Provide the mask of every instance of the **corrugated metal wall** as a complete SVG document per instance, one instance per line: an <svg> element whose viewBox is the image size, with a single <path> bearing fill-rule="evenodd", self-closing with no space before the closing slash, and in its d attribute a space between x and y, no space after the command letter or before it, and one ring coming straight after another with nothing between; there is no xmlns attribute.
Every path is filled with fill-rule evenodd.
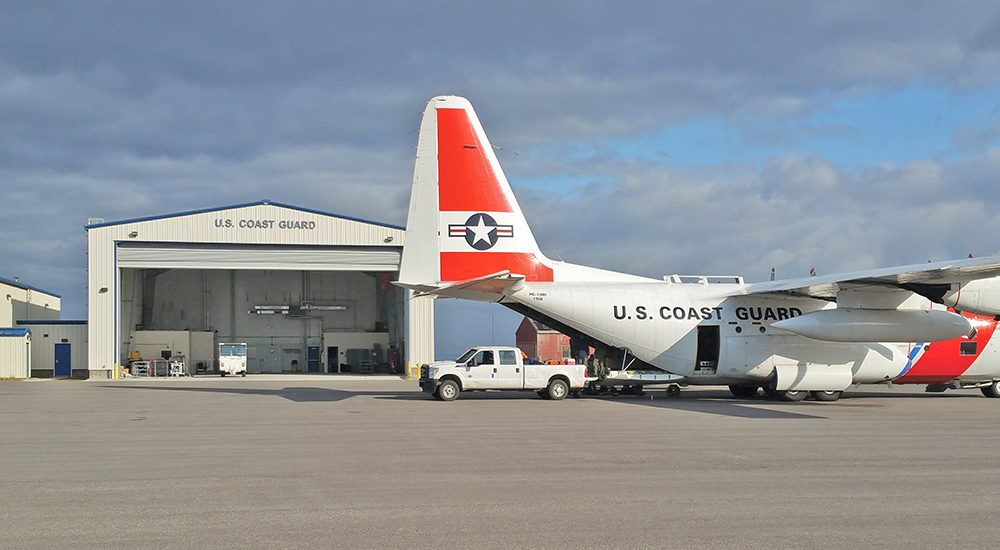
<svg viewBox="0 0 1000 550"><path fill-rule="evenodd" d="M431 295L413 298L413 292L407 290L408 315L407 324L409 328L408 339L408 350L406 360L411 367L434 361L434 338L433 332L434 320L433 316L434 310L434 299Z"/></svg>
<svg viewBox="0 0 1000 550"><path fill-rule="evenodd" d="M30 378L30 355L30 331L22 328L13 328L9 329L0 329L0 378Z"/></svg>

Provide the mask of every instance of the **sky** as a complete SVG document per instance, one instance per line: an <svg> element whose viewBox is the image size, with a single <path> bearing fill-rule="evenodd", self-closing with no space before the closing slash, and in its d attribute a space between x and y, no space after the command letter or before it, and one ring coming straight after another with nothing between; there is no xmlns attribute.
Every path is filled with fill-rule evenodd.
<svg viewBox="0 0 1000 550"><path fill-rule="evenodd" d="M420 117L428 98L445 92L470 98L544 253L574 263L656 277L669 274L738 274L750 281L803 276L813 268L821 274L1000 253L1000 4L989 2L521 2L260 2L10 1L0 3L0 275L62 295L63 319L86 318L86 220L95 217L109 221L266 199L404 226ZM451 356L476 343L511 343L520 317L496 305L447 301L436 305L437 356Z"/></svg>

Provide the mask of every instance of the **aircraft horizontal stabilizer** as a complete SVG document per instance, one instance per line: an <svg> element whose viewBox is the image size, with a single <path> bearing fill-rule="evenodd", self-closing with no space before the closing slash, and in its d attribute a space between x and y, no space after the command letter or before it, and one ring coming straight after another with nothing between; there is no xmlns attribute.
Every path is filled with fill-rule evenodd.
<svg viewBox="0 0 1000 550"><path fill-rule="evenodd" d="M514 287L525 279L524 275L511 274L507 269L492 274L463 281L435 286L429 285L416 285L399 282L397 284L415 291L414 297L425 296L435 296L494 302L499 300L506 294L514 290Z"/></svg>

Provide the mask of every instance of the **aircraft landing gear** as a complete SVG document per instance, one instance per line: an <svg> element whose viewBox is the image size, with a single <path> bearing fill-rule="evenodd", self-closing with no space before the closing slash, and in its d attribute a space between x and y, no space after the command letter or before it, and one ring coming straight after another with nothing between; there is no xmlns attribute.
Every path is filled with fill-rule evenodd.
<svg viewBox="0 0 1000 550"><path fill-rule="evenodd" d="M730 391L735 397L746 398L751 398L757 395L759 386L748 384L732 384L728 386Z"/></svg>
<svg viewBox="0 0 1000 550"><path fill-rule="evenodd" d="M779 400L794 402L798 402L804 400L808 393L807 391L801 390L787 390L783 391L779 391L777 392Z"/></svg>
<svg viewBox="0 0 1000 550"><path fill-rule="evenodd" d="M842 396L842 391L831 391L811 391L810 393L812 397L815 401L827 402L831 402L836 401Z"/></svg>
<svg viewBox="0 0 1000 550"><path fill-rule="evenodd" d="M679 397L681 390L679 385L675 384L670 384L666 389L666 393L668 397Z"/></svg>
<svg viewBox="0 0 1000 550"><path fill-rule="evenodd" d="M1000 381L993 381L990 385L982 387L981 391L986 397L995 398L1000 398Z"/></svg>

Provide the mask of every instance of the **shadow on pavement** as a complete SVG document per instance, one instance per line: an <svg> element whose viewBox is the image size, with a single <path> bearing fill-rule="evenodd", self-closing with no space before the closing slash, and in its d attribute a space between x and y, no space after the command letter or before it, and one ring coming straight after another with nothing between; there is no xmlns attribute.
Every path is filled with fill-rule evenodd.
<svg viewBox="0 0 1000 550"><path fill-rule="evenodd" d="M646 395L638 396L623 395L615 396L596 396L597 399L638 406L685 411L742 418L793 419L826 419L818 407L829 404L804 402L795 403L774 401L763 399L746 399L733 397L727 392L712 392L700 391L696 393L682 393L675 397L668 397L664 391L647 391Z"/></svg>
<svg viewBox="0 0 1000 550"><path fill-rule="evenodd" d="M957 392L939 393L872 391L861 393L846 393L838 402L826 403L807 401L797 403L772 401L760 395L753 398L735 398L726 390L700 389L696 391L684 390L678 397L668 397L664 391L648 390L643 396L619 395L582 396L578 399L569 398L568 401L594 401L744 418L787 419L828 419L822 412L827 408L878 408L885 406L877 401L884 398L983 399L979 392ZM395 391L375 390L369 391L293 386L276 389L248 387L195 387L184 385L126 385L114 384L101 387L220 394L273 396L296 402L336 402L358 396L368 396L378 399L406 401L435 401L432 397L422 391ZM508 392L464 392L458 401L542 401L531 392ZM448 408L449 403L439 403Z"/></svg>
<svg viewBox="0 0 1000 550"><path fill-rule="evenodd" d="M245 387L193 387L179 385L175 386L127 385L106 385L105 388L174 391L225 394L273 396L296 402L335 402L361 395L379 397L387 397L404 400L423 400L428 398L425 394L416 392L368 391L349 391L334 389L314 387L287 387L279 389L269 389Z"/></svg>

